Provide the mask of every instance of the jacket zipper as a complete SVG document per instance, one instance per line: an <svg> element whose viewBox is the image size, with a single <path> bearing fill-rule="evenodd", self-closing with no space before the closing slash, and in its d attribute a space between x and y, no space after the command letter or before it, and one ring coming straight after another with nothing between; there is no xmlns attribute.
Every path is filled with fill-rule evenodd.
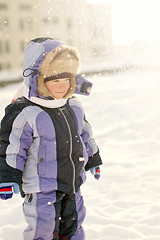
<svg viewBox="0 0 160 240"><path fill-rule="evenodd" d="M68 121L66 117L61 108L59 108L59 109L63 116L66 122L68 128L70 140L70 151L69 155L71 163L72 163L73 171L73 191L75 195L75 167L72 157L72 136L70 126Z"/></svg>

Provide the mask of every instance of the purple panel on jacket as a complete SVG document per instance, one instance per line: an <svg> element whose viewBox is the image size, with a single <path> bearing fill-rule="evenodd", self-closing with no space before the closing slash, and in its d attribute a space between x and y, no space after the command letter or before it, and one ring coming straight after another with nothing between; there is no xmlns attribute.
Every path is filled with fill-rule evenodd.
<svg viewBox="0 0 160 240"><path fill-rule="evenodd" d="M87 154L89 157L93 155L94 153L93 154L93 149L91 145L89 143L89 139L90 137L88 132L87 131L83 131L81 136L83 140L84 144L85 142L86 151L87 149Z"/></svg>
<svg viewBox="0 0 160 240"><path fill-rule="evenodd" d="M77 226L77 230L75 234L71 237L71 240L85 240L85 237L84 232L82 227L81 227L83 222L86 215L86 207L85 209L83 198L81 194L81 193L80 189L76 194L76 200L75 198L76 202L76 209L78 216Z"/></svg>
<svg viewBox="0 0 160 240"><path fill-rule="evenodd" d="M84 169L83 169L80 174L81 177L83 181L83 184L86 180L86 173ZM86 163L85 164L86 166Z"/></svg>
<svg viewBox="0 0 160 240"><path fill-rule="evenodd" d="M93 155L93 151L92 147L88 144L88 141L85 145L85 148L86 146L88 156L91 157Z"/></svg>
<svg viewBox="0 0 160 240"><path fill-rule="evenodd" d="M89 136L87 132L86 133L86 137L84 140L83 135L82 125L84 120L83 121L84 116L82 110L78 107L74 105L71 105L71 107L76 117L78 125L78 133L80 137L83 147L83 154L84 160L84 164L85 166L88 160L88 156L85 145L83 144L88 141ZM84 175L80 176L82 177L83 181L85 181Z"/></svg>
<svg viewBox="0 0 160 240"><path fill-rule="evenodd" d="M55 192L43 193L38 193L37 196L37 211L38 215L36 231L34 240L35 239L43 239L48 240L52 239L53 235L53 231L55 227L55 214L56 216L54 204L56 200L56 192L54 191Z"/></svg>
<svg viewBox="0 0 160 240"><path fill-rule="evenodd" d="M78 125L78 134L81 135L82 131L82 127L83 119L84 115L83 117L83 113L80 108L74 105L72 105L70 106L74 113L76 117Z"/></svg>
<svg viewBox="0 0 160 240"><path fill-rule="evenodd" d="M78 215L77 228L77 230L80 229L81 226L84 220L86 213L86 209L84 205L83 195L82 197L81 193L80 188L77 193L75 195L76 206L76 210Z"/></svg>
<svg viewBox="0 0 160 240"><path fill-rule="evenodd" d="M20 146L19 151L17 155L17 165L16 167L22 171L24 170L24 167L25 161L27 158L26 154L27 148L28 150L31 145L33 140L33 131L29 124L27 123L26 123L23 129L23 132L20 139Z"/></svg>
<svg viewBox="0 0 160 240"><path fill-rule="evenodd" d="M36 120L37 130L40 137L38 160L38 172L40 179L40 187L41 191L52 191L57 189L57 159L56 140L55 129L51 119L49 115L44 111L38 115L38 116Z"/></svg>
<svg viewBox="0 0 160 240"><path fill-rule="evenodd" d="M89 138L89 133L83 130L81 135L83 139L84 143L88 142Z"/></svg>

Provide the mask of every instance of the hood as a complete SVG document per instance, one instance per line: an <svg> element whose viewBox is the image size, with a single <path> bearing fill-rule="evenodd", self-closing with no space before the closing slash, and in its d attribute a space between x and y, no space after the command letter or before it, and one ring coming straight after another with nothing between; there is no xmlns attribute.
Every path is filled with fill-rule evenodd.
<svg viewBox="0 0 160 240"><path fill-rule="evenodd" d="M47 54L57 47L63 44L62 42L57 41L53 39L47 38L39 38L31 41L29 43L26 48L24 53L23 64L23 71L24 83L25 85L28 89L28 98L35 97L39 96L38 95L37 88L37 79L40 75L40 67L43 61Z"/></svg>
<svg viewBox="0 0 160 240"><path fill-rule="evenodd" d="M83 88L80 87L88 82L89 84L89 89L91 88L92 84L85 79L78 75L79 63L79 57L75 49L66 45L62 42L55 40L52 38L37 38L30 41L26 48L24 53L23 66L23 75L24 79L23 88L23 96L32 101L44 106L52 106L52 102L59 102L62 104L66 102L66 99L70 97L77 91L78 94L82 94L87 95L89 94L86 89L82 92ZM71 77L71 86L69 91L65 99L49 100L45 98L51 96L44 84L44 78L60 74L67 71L72 74Z"/></svg>

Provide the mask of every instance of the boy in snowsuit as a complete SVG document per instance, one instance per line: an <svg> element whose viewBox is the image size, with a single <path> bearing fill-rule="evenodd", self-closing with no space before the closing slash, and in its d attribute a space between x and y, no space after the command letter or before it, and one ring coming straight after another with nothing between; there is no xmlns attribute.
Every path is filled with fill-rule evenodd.
<svg viewBox="0 0 160 240"><path fill-rule="evenodd" d="M85 217L85 209L80 191L80 187L85 180L86 176L85 171L90 170L97 180L100 176L100 169L99 167L102 163L97 146L94 141L91 128L86 120L82 106L73 95L76 92L88 95L91 84L80 76L78 75L79 61L79 57L75 49L51 38L38 38L31 41L26 48L24 55L23 68L24 81L20 96L6 108L4 117L1 122L0 137L0 198L5 199L12 198L13 190L16 194L19 190L24 197L23 211L28 225L24 232L24 239L27 240L66 240L83 240L85 239L82 223Z"/></svg>

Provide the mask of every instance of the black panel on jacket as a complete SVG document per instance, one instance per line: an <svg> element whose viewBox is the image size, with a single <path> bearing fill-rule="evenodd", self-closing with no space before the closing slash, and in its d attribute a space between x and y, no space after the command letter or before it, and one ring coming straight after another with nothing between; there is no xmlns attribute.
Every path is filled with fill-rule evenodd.
<svg viewBox="0 0 160 240"><path fill-rule="evenodd" d="M77 121L75 116L73 112L68 103L67 104L60 108L50 109L42 107L48 113L52 120L54 125L56 134L57 150L57 169L58 190L67 193L72 193L74 192L73 181L73 166L70 157L70 150L72 150L72 159L74 163L75 171L75 183L74 181L75 189L76 193L82 183L82 180L80 176L80 172L81 172L84 166L84 162L79 160L80 157L83 157L83 147L77 132ZM66 118L70 128L72 137L71 142L70 141L70 135L67 124L65 118ZM69 148L72 147L72 149ZM71 144L72 146L69 145Z"/></svg>

